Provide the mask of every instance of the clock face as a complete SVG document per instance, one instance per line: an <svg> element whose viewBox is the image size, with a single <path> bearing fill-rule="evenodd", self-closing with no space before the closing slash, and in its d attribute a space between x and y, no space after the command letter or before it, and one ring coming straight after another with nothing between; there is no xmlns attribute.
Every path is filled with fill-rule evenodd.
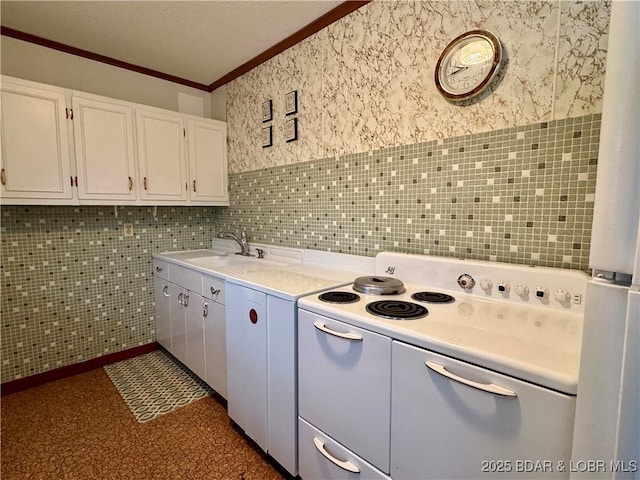
<svg viewBox="0 0 640 480"><path fill-rule="evenodd" d="M498 38L489 32L483 31L472 31L464 34L452 41L445 49L439 59L436 67L435 78L437 87L444 96L451 100L464 100L477 95L487 87L497 72L501 59L501 47Z"/></svg>

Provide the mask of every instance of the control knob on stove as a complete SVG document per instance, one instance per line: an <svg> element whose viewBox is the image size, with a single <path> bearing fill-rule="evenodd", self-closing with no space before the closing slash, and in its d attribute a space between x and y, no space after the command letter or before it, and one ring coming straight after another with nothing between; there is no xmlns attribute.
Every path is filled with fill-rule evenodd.
<svg viewBox="0 0 640 480"><path fill-rule="evenodd" d="M457 281L460 287L464 289L468 290L472 289L475 285L475 281L471 275L467 274L463 274L458 277Z"/></svg>
<svg viewBox="0 0 640 480"><path fill-rule="evenodd" d="M535 296L540 299L544 299L548 298L548 291L546 288L542 287L536 287L535 292Z"/></svg>
<svg viewBox="0 0 640 480"><path fill-rule="evenodd" d="M504 293L508 293L510 290L510 285L506 282L499 282L498 285L498 291Z"/></svg>
<svg viewBox="0 0 640 480"><path fill-rule="evenodd" d="M565 290L559 289L554 293L554 297L558 302L563 303L567 303L570 301L571 297L570 293Z"/></svg>
<svg viewBox="0 0 640 480"><path fill-rule="evenodd" d="M523 284L519 284L515 286L515 293L521 297L525 297L529 295L529 287Z"/></svg>
<svg viewBox="0 0 640 480"><path fill-rule="evenodd" d="M479 284L482 289L486 291L491 290L493 287L491 280L487 279L482 279Z"/></svg>

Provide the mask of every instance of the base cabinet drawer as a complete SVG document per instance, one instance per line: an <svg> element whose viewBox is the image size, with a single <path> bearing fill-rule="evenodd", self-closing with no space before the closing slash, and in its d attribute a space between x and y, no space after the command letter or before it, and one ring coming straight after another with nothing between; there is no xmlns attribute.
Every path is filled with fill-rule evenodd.
<svg viewBox="0 0 640 480"><path fill-rule="evenodd" d="M182 266L170 263L169 266L169 276L168 278L170 282L181 286L187 290L194 292L201 296L202 292L202 273Z"/></svg>
<svg viewBox="0 0 640 480"><path fill-rule="evenodd" d="M349 479L382 479L391 480L389 477L307 422L299 417L299 473L301 478L305 480L323 480L330 479L334 480Z"/></svg>

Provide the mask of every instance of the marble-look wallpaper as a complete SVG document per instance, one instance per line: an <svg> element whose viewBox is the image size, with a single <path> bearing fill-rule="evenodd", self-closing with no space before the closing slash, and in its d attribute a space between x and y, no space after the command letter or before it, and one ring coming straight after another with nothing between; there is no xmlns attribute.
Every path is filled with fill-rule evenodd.
<svg viewBox="0 0 640 480"><path fill-rule="evenodd" d="M232 82L227 88L227 115L229 134L229 169L234 173L389 147L519 126L601 112L610 2L542 1L401 1L374 1ZM457 35L474 28L487 29L497 34L503 45L505 57L501 72L490 88L477 98L455 104L448 102L438 92L434 83L434 68L441 51ZM288 143L284 141L284 94L296 89L299 96L299 140ZM273 125L274 139L272 147L262 149L260 104L271 98L274 105Z"/></svg>

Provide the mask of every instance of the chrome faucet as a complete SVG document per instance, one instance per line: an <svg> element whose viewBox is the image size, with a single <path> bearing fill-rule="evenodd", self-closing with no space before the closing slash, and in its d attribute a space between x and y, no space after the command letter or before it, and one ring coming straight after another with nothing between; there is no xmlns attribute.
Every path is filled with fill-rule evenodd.
<svg viewBox="0 0 640 480"><path fill-rule="evenodd" d="M247 256L252 256L249 252L249 247L248 245L246 232L244 229L240 229L240 238L231 232L222 232L218 234L218 238L230 238L234 240L241 247L241 251L236 254Z"/></svg>

